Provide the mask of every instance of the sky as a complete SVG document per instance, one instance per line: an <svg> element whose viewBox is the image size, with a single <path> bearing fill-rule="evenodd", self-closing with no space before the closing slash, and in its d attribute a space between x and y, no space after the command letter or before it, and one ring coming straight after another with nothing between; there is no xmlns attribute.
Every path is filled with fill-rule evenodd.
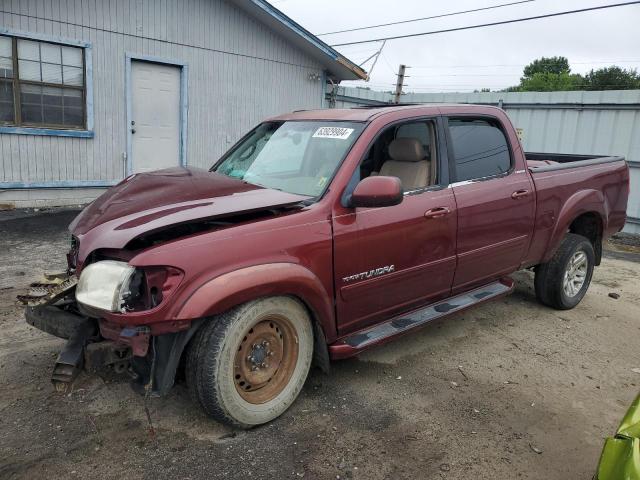
<svg viewBox="0 0 640 480"><path fill-rule="evenodd" d="M541 56L564 56L568 58L573 73L581 73L611 65L640 69L640 4L499 26L387 41L369 81L343 82L342 85L360 85L383 91L394 89L399 64L408 65L405 92L450 92L489 88L495 90L518 84L524 65ZM508 3L517 0L452 0L448 2L421 0L271 0L272 4L316 35L333 31L429 16ZM621 3L625 0L536 0L491 10L353 32L319 36L330 45L344 42L444 29L525 17L602 5ZM359 64L379 49L381 42L334 47L352 61ZM371 65L370 61L363 66L369 72Z"/></svg>

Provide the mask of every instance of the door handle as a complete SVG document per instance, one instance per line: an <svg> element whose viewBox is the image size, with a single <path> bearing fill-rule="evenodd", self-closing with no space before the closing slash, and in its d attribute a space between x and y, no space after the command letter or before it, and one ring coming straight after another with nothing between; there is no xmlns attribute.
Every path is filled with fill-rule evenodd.
<svg viewBox="0 0 640 480"><path fill-rule="evenodd" d="M511 196L512 199L516 199L528 196L530 192L529 193L529 190L522 189L524 190L519 190L512 193Z"/></svg>
<svg viewBox="0 0 640 480"><path fill-rule="evenodd" d="M443 217L449 214L452 211L447 207L435 207L425 212L424 216L428 219L433 218L438 218Z"/></svg>

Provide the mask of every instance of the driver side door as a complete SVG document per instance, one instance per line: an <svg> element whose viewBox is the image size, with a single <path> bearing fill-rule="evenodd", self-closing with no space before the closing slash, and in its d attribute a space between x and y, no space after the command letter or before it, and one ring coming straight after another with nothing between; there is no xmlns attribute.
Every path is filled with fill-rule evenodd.
<svg viewBox="0 0 640 480"><path fill-rule="evenodd" d="M334 243L334 277L339 335L356 331L417 307L449 296L456 264L456 250L457 213L455 198L448 184L447 153L442 121L436 118L425 118L402 123L424 122L434 131L433 145L428 145L432 162L436 162L436 180L425 188L405 193L402 203L391 207L346 209L333 215ZM372 144L371 150L379 146L374 143L386 136L383 131ZM398 124L387 126L397 130ZM371 161L365 154L364 163Z"/></svg>

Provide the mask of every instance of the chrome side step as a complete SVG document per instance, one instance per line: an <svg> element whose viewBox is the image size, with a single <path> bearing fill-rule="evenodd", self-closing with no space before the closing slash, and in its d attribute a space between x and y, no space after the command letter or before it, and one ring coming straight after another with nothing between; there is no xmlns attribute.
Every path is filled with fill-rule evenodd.
<svg viewBox="0 0 640 480"><path fill-rule="evenodd" d="M404 314L350 335L334 344L329 346L330 355L332 359L342 359L355 355L367 348L435 320L491 299L506 295L514 289L514 281L508 277L475 289L441 301L415 311Z"/></svg>

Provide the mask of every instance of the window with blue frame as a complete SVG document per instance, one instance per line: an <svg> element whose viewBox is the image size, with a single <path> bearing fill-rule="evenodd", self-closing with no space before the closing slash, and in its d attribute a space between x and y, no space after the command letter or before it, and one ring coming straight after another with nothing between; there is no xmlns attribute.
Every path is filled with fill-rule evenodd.
<svg viewBox="0 0 640 480"><path fill-rule="evenodd" d="M86 129L86 98L85 53L84 48L49 42L0 35L0 125L39 128L68 129Z"/></svg>

